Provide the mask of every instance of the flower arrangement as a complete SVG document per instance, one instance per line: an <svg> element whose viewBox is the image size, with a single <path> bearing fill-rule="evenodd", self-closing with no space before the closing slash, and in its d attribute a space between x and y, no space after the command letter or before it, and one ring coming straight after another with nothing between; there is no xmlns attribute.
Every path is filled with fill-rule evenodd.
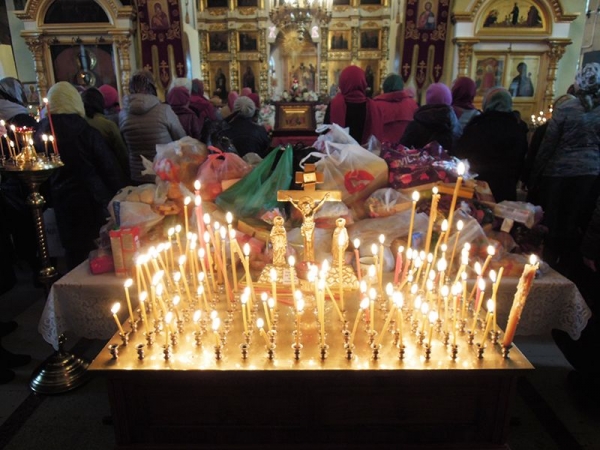
<svg viewBox="0 0 600 450"><path fill-rule="evenodd" d="M315 91L309 90L305 88L301 88L299 82L297 78L293 78L291 85L289 90L283 92L280 99L287 102L315 102L319 100L319 96ZM274 101L279 99L273 98Z"/></svg>

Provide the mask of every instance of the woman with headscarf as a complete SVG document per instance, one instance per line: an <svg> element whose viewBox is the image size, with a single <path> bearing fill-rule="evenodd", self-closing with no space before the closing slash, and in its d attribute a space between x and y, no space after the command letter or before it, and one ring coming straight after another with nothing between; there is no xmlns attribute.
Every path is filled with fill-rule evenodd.
<svg viewBox="0 0 600 450"><path fill-rule="evenodd" d="M461 129L456 115L451 107L452 98L450 89L442 83L434 83L429 86L426 91L426 105L422 106L415 112L413 121L407 127L405 132L399 142L408 147L421 148L432 141L436 141L445 149L451 152L461 133Z"/></svg>
<svg viewBox="0 0 600 450"><path fill-rule="evenodd" d="M594 207L595 196L594 187L600 171L600 63L591 63L586 65L576 78L579 89L575 94L576 98L567 101L554 110L535 161L529 184L531 199L545 210L543 222L550 230L544 248L544 259L552 266L568 277L571 270L578 266L573 262L579 260L579 256L575 250L579 248L580 230L585 229L586 221Z"/></svg>
<svg viewBox="0 0 600 450"><path fill-rule="evenodd" d="M203 125L206 119L212 121L216 121L217 117L214 105L209 100L204 97L204 83L198 79L193 79L192 82L190 96L190 102L189 106L196 114L200 121L200 124Z"/></svg>
<svg viewBox="0 0 600 450"><path fill-rule="evenodd" d="M102 93L104 100L104 114L107 119L113 121L118 127L119 123L119 116L120 108L118 91L114 87L106 84L99 87L98 90Z"/></svg>
<svg viewBox="0 0 600 450"><path fill-rule="evenodd" d="M325 113L324 124L335 123L342 127L349 127L349 134L360 144L366 143L373 134L378 140L383 140L383 130L382 115L376 103L366 95L367 83L364 71L358 66L350 65L341 72L339 80L339 92L330 102Z"/></svg>
<svg viewBox="0 0 600 450"><path fill-rule="evenodd" d="M452 98L452 103L451 105L456 115L463 130L468 122L474 117L482 113L474 106L473 101L476 94L477 87L474 81L468 77L460 77L455 80L451 90Z"/></svg>
<svg viewBox="0 0 600 450"><path fill-rule="evenodd" d="M104 98L100 90L92 87L81 93L81 97L84 104L86 120L91 126L98 130L114 154L122 170L125 177L129 177L129 172L127 148L124 142L119 129L115 123L107 119L104 114Z"/></svg>
<svg viewBox="0 0 600 450"><path fill-rule="evenodd" d="M128 149L130 173L131 178L135 183L153 182L155 177L150 175L142 175L143 167L141 155L152 162L155 156L157 144L166 144L184 138L186 134L178 118L169 105L161 103L158 98L153 76L151 72L143 70L133 74L129 84L130 94L123 99L123 108L120 113L119 120L120 129Z"/></svg>
<svg viewBox="0 0 600 450"><path fill-rule="evenodd" d="M182 86L171 88L167 95L167 102L172 108L174 112L177 116L183 128L187 135L201 141L202 125L199 119L190 107L190 95L186 88Z"/></svg>
<svg viewBox="0 0 600 450"><path fill-rule="evenodd" d="M473 118L467 125L452 154L461 159L468 159L471 171L478 174L478 179L488 183L496 201L500 202L504 200L516 200L517 190L517 183L520 177L527 148L527 131L521 124L512 110L512 97L506 89L499 87L489 90L483 101L483 113Z"/></svg>
<svg viewBox="0 0 600 450"><path fill-rule="evenodd" d="M223 132L223 136L229 138L240 156L253 152L258 154L263 158L269 153L270 139L268 133L262 125L256 124L253 120L256 111L256 107L253 101L249 98L245 96L241 96L234 102L234 112L229 118L229 128Z"/></svg>
<svg viewBox="0 0 600 450"><path fill-rule="evenodd" d="M403 80L399 75L392 73L386 77L383 83L383 93L374 98L374 99L382 114L383 126L382 140L392 143L397 143L404 133L408 125L413 119L415 111L418 109L418 105L410 95L403 90Z"/></svg>
<svg viewBox="0 0 600 450"><path fill-rule="evenodd" d="M58 82L47 92L56 143L64 166L53 174L49 181L56 217L60 240L65 250L68 268L72 269L88 257L88 253L96 247L95 242L100 228L106 221L108 214L106 207L116 192L127 184L115 156L98 131L86 122L84 105L80 95L74 87L67 82ZM41 133L49 134L51 130L48 116L40 122L36 140L38 150L44 151L40 137Z"/></svg>

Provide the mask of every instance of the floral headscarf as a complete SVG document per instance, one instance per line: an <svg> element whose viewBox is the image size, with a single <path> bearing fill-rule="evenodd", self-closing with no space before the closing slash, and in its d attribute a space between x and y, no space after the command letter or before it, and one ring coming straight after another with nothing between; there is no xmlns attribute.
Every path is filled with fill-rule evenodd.
<svg viewBox="0 0 600 450"><path fill-rule="evenodd" d="M586 111L589 111L600 105L600 63L587 63L584 68L576 76L576 82L580 88L576 93L576 95L580 100Z"/></svg>

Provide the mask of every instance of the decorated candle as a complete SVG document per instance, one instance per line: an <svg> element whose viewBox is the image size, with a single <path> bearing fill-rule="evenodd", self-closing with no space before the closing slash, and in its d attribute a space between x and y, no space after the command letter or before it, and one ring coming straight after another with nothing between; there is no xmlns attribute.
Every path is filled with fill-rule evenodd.
<svg viewBox="0 0 600 450"><path fill-rule="evenodd" d="M537 256L531 255L529 263L525 265L524 270L519 280L513 302L510 312L502 345L505 347L509 347L512 343L516 330L519 321L536 273L538 266Z"/></svg>

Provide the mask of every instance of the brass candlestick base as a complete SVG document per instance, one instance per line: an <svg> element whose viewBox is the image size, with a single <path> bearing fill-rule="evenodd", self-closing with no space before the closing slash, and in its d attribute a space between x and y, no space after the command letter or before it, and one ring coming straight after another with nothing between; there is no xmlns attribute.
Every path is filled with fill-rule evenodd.
<svg viewBox="0 0 600 450"><path fill-rule="evenodd" d="M44 394L57 394L66 392L74 389L82 385L90 379L87 369L90 363L82 358L77 357L65 351L63 347L66 340L63 334L59 338L59 349L45 361L35 370L29 383L30 389L37 393Z"/></svg>
<svg viewBox="0 0 600 450"><path fill-rule="evenodd" d="M243 344L240 344L240 348L242 357L243 360L247 359L248 355L249 344L245 343L241 343Z"/></svg>
<svg viewBox="0 0 600 450"><path fill-rule="evenodd" d="M138 357L139 360L143 360L145 357L145 344L141 343L143 344L138 344L136 347L136 349Z"/></svg>
<svg viewBox="0 0 600 450"><path fill-rule="evenodd" d="M512 344L507 345L509 346L502 345L501 348L501 353L503 358L505 359L509 359L509 354L512 347Z"/></svg>
<svg viewBox="0 0 600 450"><path fill-rule="evenodd" d="M477 358L479 359L483 359L484 355L485 348L485 344L479 344L479 343L476 345L477 349Z"/></svg>
<svg viewBox="0 0 600 450"><path fill-rule="evenodd" d="M425 344L424 346L425 350L425 358L427 361L430 360L431 354L431 348L429 344Z"/></svg>
<svg viewBox="0 0 600 450"><path fill-rule="evenodd" d="M474 341L475 334L473 332L469 331L467 331L467 341L468 345L473 345Z"/></svg>
<svg viewBox="0 0 600 450"><path fill-rule="evenodd" d="M458 349L458 345L454 344L452 344L451 349L451 358L452 360L456 360L457 358Z"/></svg>
<svg viewBox="0 0 600 450"><path fill-rule="evenodd" d="M270 361L273 361L275 356L275 352L276 346L275 344L272 344L267 347L267 356Z"/></svg>
<svg viewBox="0 0 600 450"><path fill-rule="evenodd" d="M199 331L195 331L194 334L194 341L196 346L198 347L202 345L202 333Z"/></svg>
<svg viewBox="0 0 600 450"><path fill-rule="evenodd" d="M167 361L169 360L172 354L170 345L163 345L163 352L164 360Z"/></svg>
<svg viewBox="0 0 600 450"><path fill-rule="evenodd" d="M144 333L148 347L151 347L154 343L154 332L150 331L148 333Z"/></svg>
<svg viewBox="0 0 600 450"><path fill-rule="evenodd" d="M296 344L293 344L292 347L293 351L294 349L294 360L298 361L300 358L300 354L303 347L304 346L300 343Z"/></svg>
<svg viewBox="0 0 600 450"><path fill-rule="evenodd" d="M399 345L398 350L399 348L399 352L398 356L399 360L403 360L405 355L406 348L405 345Z"/></svg>
<svg viewBox="0 0 600 450"><path fill-rule="evenodd" d="M328 355L328 353L329 345L325 344L324 344L320 346L320 356L321 360L323 360L327 359Z"/></svg>
<svg viewBox="0 0 600 450"><path fill-rule="evenodd" d="M379 359L379 354L381 349L381 345L377 345L373 344L371 345L372 353L372 359L375 361Z"/></svg>
<svg viewBox="0 0 600 450"><path fill-rule="evenodd" d="M354 344L350 345L351 344L345 344L344 349L345 347L346 359L349 360L349 361L353 359L354 353L353 355L355 346Z"/></svg>
<svg viewBox="0 0 600 450"><path fill-rule="evenodd" d="M500 332L498 331L494 332L493 330L491 333L491 341L493 345L496 345L498 343L500 335Z"/></svg>
<svg viewBox="0 0 600 450"><path fill-rule="evenodd" d="M123 344L123 346L127 346L129 341L129 334L127 333L119 333L119 335Z"/></svg>
<svg viewBox="0 0 600 450"><path fill-rule="evenodd" d="M109 353L110 353L113 360L119 359L118 358L119 354L118 349L119 345L117 344L110 344L108 348L109 348Z"/></svg>

